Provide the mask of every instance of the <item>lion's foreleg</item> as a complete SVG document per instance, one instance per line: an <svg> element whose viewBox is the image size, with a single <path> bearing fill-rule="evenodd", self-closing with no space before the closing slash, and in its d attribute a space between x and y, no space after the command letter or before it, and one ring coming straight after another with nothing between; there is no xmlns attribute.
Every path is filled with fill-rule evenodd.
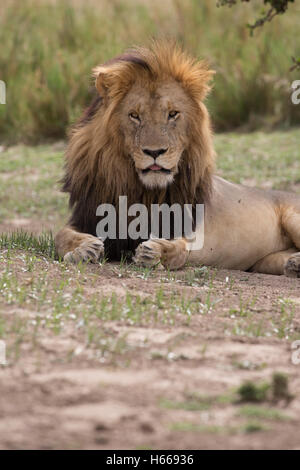
<svg viewBox="0 0 300 470"><path fill-rule="evenodd" d="M139 265L152 267L161 262L165 268L173 270L181 268L187 261L189 254L186 241L183 239L168 240L162 239L152 239L142 243L137 247L134 258L134 262Z"/></svg>
<svg viewBox="0 0 300 470"><path fill-rule="evenodd" d="M57 254L67 262L79 263L81 261L87 262L88 261L96 262L104 253L104 246L103 241L92 235L78 232L68 225L58 232L55 238L55 245Z"/></svg>

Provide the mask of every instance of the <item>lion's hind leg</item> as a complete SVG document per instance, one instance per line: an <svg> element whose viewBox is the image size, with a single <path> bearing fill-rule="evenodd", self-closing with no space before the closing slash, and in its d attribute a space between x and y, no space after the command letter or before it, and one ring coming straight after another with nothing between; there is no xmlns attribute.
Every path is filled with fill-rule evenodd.
<svg viewBox="0 0 300 470"><path fill-rule="evenodd" d="M71 227L67 226L58 232L55 238L56 253L66 262L76 263L85 262L97 262L100 257L104 255L104 245L103 241L92 235L78 232Z"/></svg>
<svg viewBox="0 0 300 470"><path fill-rule="evenodd" d="M164 239L150 239L140 244L137 248L133 259L136 264L147 267L153 267L160 262L162 263L165 268L173 270L181 268L187 261L189 254L186 241L183 239L168 240Z"/></svg>
<svg viewBox="0 0 300 470"><path fill-rule="evenodd" d="M300 213L299 198L296 199L292 203L283 205L281 208L281 220L284 231L287 234L294 246L294 254L291 255L286 262L284 268L284 274L290 277L300 277Z"/></svg>
<svg viewBox="0 0 300 470"><path fill-rule="evenodd" d="M289 277L300 277L300 211L297 207L297 202L293 199L286 199L280 206L280 219L282 227L282 231L289 240L291 248L270 254L258 261L249 271L271 274L280 275L284 274Z"/></svg>
<svg viewBox="0 0 300 470"><path fill-rule="evenodd" d="M273 253L266 256L257 262L250 270L252 272L268 274L281 275L285 274L290 277L299 277L294 274L298 271L300 275L300 255L299 251L295 248L290 249ZM298 264L296 267L296 260L298 260Z"/></svg>

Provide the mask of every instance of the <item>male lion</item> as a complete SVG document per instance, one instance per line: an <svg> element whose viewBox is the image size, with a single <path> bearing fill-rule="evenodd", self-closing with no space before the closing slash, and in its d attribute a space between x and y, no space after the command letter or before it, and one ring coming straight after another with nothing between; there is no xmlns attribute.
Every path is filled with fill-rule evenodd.
<svg viewBox="0 0 300 470"><path fill-rule="evenodd" d="M69 224L58 233L55 240L57 252L66 262L95 261L106 252L109 259L119 259L124 251L135 251L134 262L150 266L160 261L170 269L181 268L185 263L210 265L224 268L300 277L300 198L288 193L255 189L228 182L214 175L214 154L209 116L203 101L209 89L209 83L213 74L205 63L195 61L176 46L154 42L150 48L135 48L95 69L97 96L72 132L66 154L66 168L63 190L70 194L70 205L73 210ZM104 202L118 206L118 199L122 195L128 196L128 204L143 203L148 208L154 203L181 204L205 204L204 248L190 252L186 239L136 241L131 238L102 241L96 237L97 207Z"/></svg>

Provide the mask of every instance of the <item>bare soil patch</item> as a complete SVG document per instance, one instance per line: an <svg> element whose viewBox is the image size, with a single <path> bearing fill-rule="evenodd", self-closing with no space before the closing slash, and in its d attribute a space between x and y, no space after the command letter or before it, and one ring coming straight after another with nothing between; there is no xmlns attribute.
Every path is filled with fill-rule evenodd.
<svg viewBox="0 0 300 470"><path fill-rule="evenodd" d="M300 301L298 280L243 272L211 271L206 280L195 278L192 268L175 273L176 278L168 279L165 270L147 274L114 264L88 266L81 272L74 267L66 268L69 284L62 290L66 300L75 293L76 285L81 287L79 306L55 308L57 300L38 306L38 301L32 298L36 276L45 274L49 291L65 278L60 264L40 257L30 272L25 254L16 250L7 266L7 253L2 249L1 275L13 266L20 288L26 288L24 300L6 297L1 302L1 320L8 326L1 338L8 342L9 355L8 364L0 368L0 445L2 449L28 448L51 449L57 448L84 449L135 449L139 448L162 449L216 449L227 448L244 449L299 448L300 396L299 365L292 365L291 342L300 332ZM270 381L275 371L288 375L290 392L295 396L290 402L239 403L235 396L237 388L247 380L256 384ZM94 318L87 308L91 299L112 301L113 295L119 303L115 314ZM128 294L147 303L155 299L154 309L137 319L126 313ZM63 317L58 329L49 324L59 312ZM182 299L191 301L191 314L187 315ZM90 330L82 325L88 315L93 318ZM93 331L104 335L96 340L89 338ZM41 324L35 332L37 320Z"/></svg>

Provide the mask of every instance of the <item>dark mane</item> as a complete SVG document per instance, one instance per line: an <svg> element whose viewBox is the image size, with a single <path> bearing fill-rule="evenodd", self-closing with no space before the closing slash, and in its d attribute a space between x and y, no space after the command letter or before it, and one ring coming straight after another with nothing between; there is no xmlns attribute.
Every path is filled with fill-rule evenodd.
<svg viewBox="0 0 300 470"><path fill-rule="evenodd" d="M93 118L100 107L102 103L103 99L102 98L99 94L94 91L94 96L90 104L84 111L77 123L76 126L83 126L93 119Z"/></svg>
<svg viewBox="0 0 300 470"><path fill-rule="evenodd" d="M149 72L152 72L151 68L147 62L146 61L146 60L139 56L133 51L128 51L104 63L103 65L111 65L117 62L127 62L131 63L135 65L141 66L141 67Z"/></svg>

